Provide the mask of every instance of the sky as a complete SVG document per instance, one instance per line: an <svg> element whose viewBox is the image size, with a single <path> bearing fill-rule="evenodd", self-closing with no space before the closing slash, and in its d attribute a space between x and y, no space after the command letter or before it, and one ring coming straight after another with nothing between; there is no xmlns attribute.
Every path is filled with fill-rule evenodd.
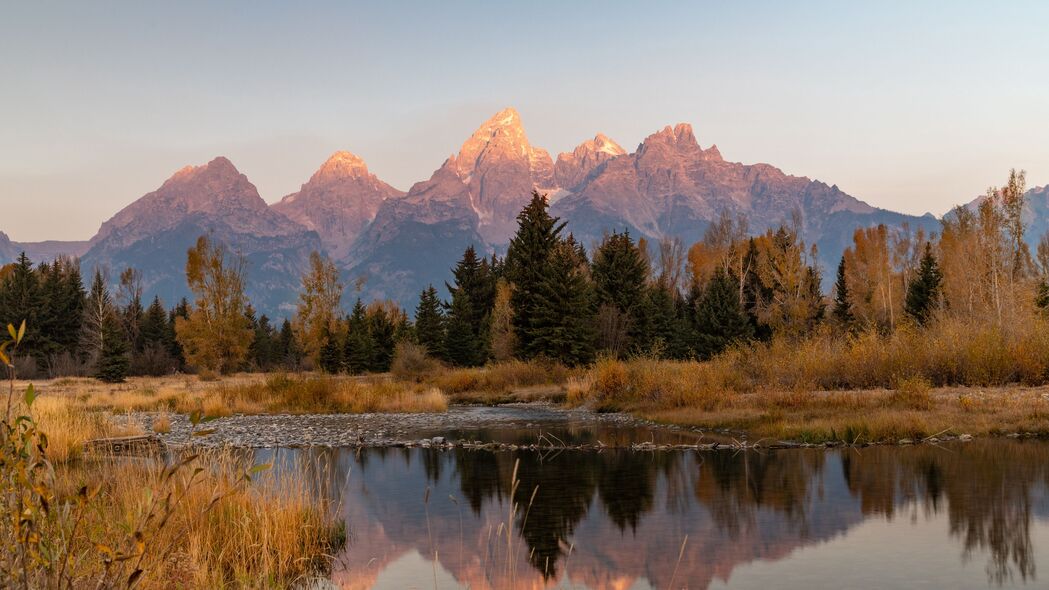
<svg viewBox="0 0 1049 590"><path fill-rule="evenodd" d="M461 2L28 2L0 0L0 229L17 241L88 239L115 212L158 186L177 169L225 154L271 203L296 190L334 150L349 150L364 158L372 172L402 190L427 177L484 121L503 107L517 107L531 142L557 155L602 131L631 151L648 135L668 124L690 121L703 148L716 143L726 160L770 163L791 174L820 179L874 205L914 214L941 213L1006 181L1009 168L1027 169L1029 187L1049 182L1049 2Z"/></svg>

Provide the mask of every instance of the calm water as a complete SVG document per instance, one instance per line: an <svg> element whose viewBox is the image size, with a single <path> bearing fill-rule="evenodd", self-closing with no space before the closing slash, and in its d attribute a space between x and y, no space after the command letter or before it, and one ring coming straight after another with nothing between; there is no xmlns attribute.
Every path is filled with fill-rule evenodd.
<svg viewBox="0 0 1049 590"><path fill-rule="evenodd" d="M318 493L340 502L350 536L333 578L338 587L368 589L438 588L442 589L563 588L613 589L684 588L1049 588L1049 443L991 440L939 447L884 447L830 451L800 450L695 453L565 452L550 454L418 449L271 451L258 458L276 461L280 470L297 470L317 484ZM502 437L536 437L522 432L501 432ZM586 436L576 432L559 432L560 437Z"/></svg>

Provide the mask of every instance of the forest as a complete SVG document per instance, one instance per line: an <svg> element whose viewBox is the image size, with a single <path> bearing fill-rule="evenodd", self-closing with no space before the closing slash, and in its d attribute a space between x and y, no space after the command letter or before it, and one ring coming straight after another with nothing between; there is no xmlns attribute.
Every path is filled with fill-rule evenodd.
<svg viewBox="0 0 1049 590"><path fill-rule="evenodd" d="M990 190L977 209L958 208L943 218L939 235L882 226L857 229L837 268L830 297L824 295L815 251L800 238L802 221L796 218L776 229L752 236L745 219L724 213L711 223L702 240L688 247L674 239L654 244L614 230L587 251L549 212L545 196L536 192L518 217L518 228L504 257L481 255L470 245L453 270L445 301L435 285L422 291L412 317L390 301L355 302L345 314L346 287L337 267L320 253L312 254L294 315L279 322L257 315L243 293L249 270L244 261L213 238L202 236L187 254L186 277L195 298L167 308L161 300L144 301L141 271L127 267L113 282L104 270L96 270L85 288L78 262L62 258L36 265L24 256L0 270L0 323L31 327L12 361L20 377L94 376L113 383L132 375L320 370L329 373L381 373L389 371L398 350L458 368L535 358L574 367L610 359L705 361L716 358L761 359L765 368L740 371L755 386L834 388L889 386L916 375L934 385L961 384L1042 383L1049 375L1049 365L1042 360L1044 309L1049 301L1049 241L1044 236L1033 255L1024 232L1024 173L1013 171L1004 187ZM805 350L822 357L816 361L838 370L797 376ZM865 356L865 376L842 364L845 357ZM794 368L770 370L775 361ZM911 366L897 366L907 356Z"/></svg>

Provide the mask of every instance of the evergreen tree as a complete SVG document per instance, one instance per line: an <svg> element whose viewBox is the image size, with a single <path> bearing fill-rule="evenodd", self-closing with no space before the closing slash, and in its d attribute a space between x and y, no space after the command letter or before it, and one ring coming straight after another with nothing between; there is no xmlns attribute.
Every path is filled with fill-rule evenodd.
<svg viewBox="0 0 1049 590"><path fill-rule="evenodd" d="M359 298L353 309L348 322L348 330L344 350L344 361L347 371L353 374L361 374L371 369L374 359L374 342L371 335L366 315L366 309Z"/></svg>
<svg viewBox="0 0 1049 590"><path fill-rule="evenodd" d="M140 329L140 334L144 347L155 346L166 348L168 347L169 325L168 315L163 305L158 296L152 301L143 316Z"/></svg>
<svg viewBox="0 0 1049 590"><path fill-rule="evenodd" d="M324 342L321 347L318 359L318 363L321 369L326 373L335 374L343 370L344 366L343 344L339 341L338 334L326 329L324 336Z"/></svg>
<svg viewBox="0 0 1049 590"><path fill-rule="evenodd" d="M640 248L630 237L629 232L620 233L614 232L605 237L596 250L591 268L597 305L612 307L622 319L626 340L624 348L628 350L647 347L652 341L650 309L647 287L649 268L647 260ZM613 337L616 342L621 338Z"/></svg>
<svg viewBox="0 0 1049 590"><path fill-rule="evenodd" d="M650 317L650 333L649 338L653 352L658 352L663 358L684 358L687 344L682 338L683 334L681 330L678 303L680 296L673 288L661 281L646 286L646 296Z"/></svg>
<svg viewBox="0 0 1049 590"><path fill-rule="evenodd" d="M56 315L53 332L51 338L58 346L61 352L75 354L79 345L81 329L86 301L86 295L78 262L70 259L59 259L55 261L62 266L62 283L60 291L56 294L57 300L53 303Z"/></svg>
<svg viewBox="0 0 1049 590"><path fill-rule="evenodd" d="M178 367L181 369L185 367L186 361L182 347L177 338L176 327L179 318L188 319L189 315L189 304L187 298L182 298L179 302L169 313L169 318L167 336L168 352L176 362Z"/></svg>
<svg viewBox="0 0 1049 590"><path fill-rule="evenodd" d="M453 284L446 284L452 298L460 290L464 291L471 303L472 312L469 321L471 328L475 333L480 334L486 318L489 316L494 305L496 276L492 269L492 265L484 258L478 258L474 246L470 245L464 252L463 256L452 271L454 279Z"/></svg>
<svg viewBox="0 0 1049 590"><path fill-rule="evenodd" d="M297 369L301 360L301 356L291 323L287 318L282 322L279 334L277 348L280 363L286 369Z"/></svg>
<svg viewBox="0 0 1049 590"><path fill-rule="evenodd" d="M505 273L512 286L510 305L514 312L513 317L518 355L524 358L532 358L541 352L544 346L536 344L539 329L536 322L540 314L549 315L542 307L550 303L543 291L543 286L546 281L552 252L561 241L560 235L565 223L549 215L546 197L533 190L531 201L517 217L518 228L510 243L507 255Z"/></svg>
<svg viewBox="0 0 1049 590"><path fill-rule="evenodd" d="M478 335L474 333L471 321L474 315L470 299L465 290L460 289L454 292L451 305L446 323L447 328L444 349L447 360L456 366L473 366L481 363L481 347L478 339Z"/></svg>
<svg viewBox="0 0 1049 590"><path fill-rule="evenodd" d="M110 313L103 322L103 344L100 356L96 364L95 377L101 381L108 383L120 383L125 380L130 366L128 345L123 327L114 313Z"/></svg>
<svg viewBox="0 0 1049 590"><path fill-rule="evenodd" d="M545 266L546 273L538 287L533 305L534 315L528 326L531 339L530 347L532 356L545 356L572 365L584 364L593 360L595 338L593 308L593 288L587 272L587 263L573 243L565 241L555 246Z"/></svg>
<svg viewBox="0 0 1049 590"><path fill-rule="evenodd" d="M391 366L396 339L398 316L403 315L396 306L388 306L373 304L368 310L367 317L369 330L373 343L373 355L369 370L373 372L383 373L389 371Z"/></svg>
<svg viewBox="0 0 1049 590"><path fill-rule="evenodd" d="M731 343L748 339L753 335L753 329L750 321L739 303L737 287L729 276L721 268L717 269L698 299L695 310L696 352L701 358L709 358L721 352Z"/></svg>
<svg viewBox="0 0 1049 590"><path fill-rule="evenodd" d="M425 347L430 355L436 358L445 358L444 344L445 338L445 319L436 289L431 285L421 293L415 316L415 336L417 343Z"/></svg>
<svg viewBox="0 0 1049 590"><path fill-rule="evenodd" d="M854 320L846 277L846 260L844 254L840 260L837 270L837 277L834 288L834 292L833 317L843 326L848 327L852 325Z"/></svg>
<svg viewBox="0 0 1049 590"><path fill-rule="evenodd" d="M23 251L0 285L0 325L9 325L19 326L24 320L27 326L26 334L19 348L21 352L36 356L43 342L38 319L44 303L44 294L41 288L39 278L32 263Z"/></svg>
<svg viewBox="0 0 1049 590"><path fill-rule="evenodd" d="M917 274L908 287L905 304L905 313L919 325L925 325L929 320L940 299L942 276L938 263L932 251L931 243L926 242L924 253L920 262Z"/></svg>

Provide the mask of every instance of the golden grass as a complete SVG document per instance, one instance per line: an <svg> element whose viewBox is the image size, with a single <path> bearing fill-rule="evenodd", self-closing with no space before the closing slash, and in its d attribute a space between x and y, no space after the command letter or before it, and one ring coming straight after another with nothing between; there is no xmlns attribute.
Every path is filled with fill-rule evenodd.
<svg viewBox="0 0 1049 590"><path fill-rule="evenodd" d="M452 401L463 402L497 403L510 401L563 400L565 395L565 383L571 378L583 375L584 371L567 367L559 363L545 360L534 360L528 361L512 360L471 368L445 368L421 377L420 381L437 388L451 397Z"/></svg>
<svg viewBox="0 0 1049 590"><path fill-rule="evenodd" d="M170 432L171 428L171 422L169 414L162 414L154 418L152 422L152 430L159 434L166 434Z"/></svg>
<svg viewBox="0 0 1049 590"><path fill-rule="evenodd" d="M215 381L202 382L192 377L134 378L123 384L109 385L89 380L59 380L36 382L41 399L49 398L79 410L101 410L113 413L136 412L190 413L198 410L209 416L218 417L233 414L295 413L438 412L447 410L447 399L431 385L395 381L382 376L360 377L315 375L283 375L238 374Z"/></svg>
<svg viewBox="0 0 1049 590"><path fill-rule="evenodd" d="M116 540L127 538L127 531L139 530L153 498L168 491L185 494L166 524L145 537L147 552L141 567L146 571L141 588L162 588L291 587L323 566L324 559L340 541L341 524L337 523L335 507L314 495L298 473L290 477L263 474L248 484L238 480L248 465L229 452L213 452L201 456L170 480L165 480L161 462L108 460L57 468L57 487L71 492L83 484L102 486L91 510L85 511L79 554L93 556L91 541L107 543L115 550L124 549ZM77 575L85 579L97 575L100 559L84 558ZM194 467L204 467L196 482L190 485ZM215 497L221 499L208 509Z"/></svg>

